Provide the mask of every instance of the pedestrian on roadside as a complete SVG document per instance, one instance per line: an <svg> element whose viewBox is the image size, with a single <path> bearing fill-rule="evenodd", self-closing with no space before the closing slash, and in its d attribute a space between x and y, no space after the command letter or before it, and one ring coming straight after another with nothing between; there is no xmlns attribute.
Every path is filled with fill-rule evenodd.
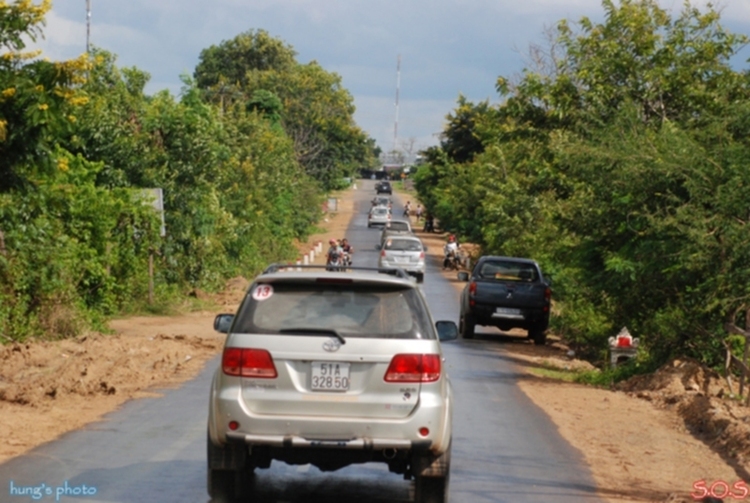
<svg viewBox="0 0 750 503"><path fill-rule="evenodd" d="M421 220L423 211L421 204L418 204L416 209L415 212L416 218L418 223Z"/></svg>

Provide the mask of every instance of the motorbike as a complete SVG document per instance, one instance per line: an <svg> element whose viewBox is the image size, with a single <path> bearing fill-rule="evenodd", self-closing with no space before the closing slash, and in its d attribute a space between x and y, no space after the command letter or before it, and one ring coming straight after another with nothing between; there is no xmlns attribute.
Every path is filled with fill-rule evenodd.
<svg viewBox="0 0 750 503"><path fill-rule="evenodd" d="M434 232L434 222L433 217L429 216L428 215L425 219L424 227L423 228L423 232L430 232L430 233Z"/></svg>
<svg viewBox="0 0 750 503"><path fill-rule="evenodd" d="M343 263L344 267L351 267L352 265L352 259L351 254L345 251L343 254Z"/></svg>
<svg viewBox="0 0 750 503"><path fill-rule="evenodd" d="M447 243L444 247L444 255L443 268L446 269L460 270L461 266L461 258L458 249L452 248Z"/></svg>
<svg viewBox="0 0 750 503"><path fill-rule="evenodd" d="M345 270L346 265L344 255L347 255L344 253L332 253L331 255L330 253L326 262L326 271L341 271Z"/></svg>

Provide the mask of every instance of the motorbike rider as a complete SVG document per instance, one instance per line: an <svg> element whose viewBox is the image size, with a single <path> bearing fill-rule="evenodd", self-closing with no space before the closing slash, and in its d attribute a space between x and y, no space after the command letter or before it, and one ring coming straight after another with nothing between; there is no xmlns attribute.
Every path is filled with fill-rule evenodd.
<svg viewBox="0 0 750 503"><path fill-rule="evenodd" d="M454 234L450 234L448 238L448 242L444 246L444 256L443 269L447 269L453 261L457 269L459 259L458 254L459 248L460 246Z"/></svg>
<svg viewBox="0 0 750 503"><path fill-rule="evenodd" d="M411 209L411 205L410 201L407 201L404 207L404 211L403 216L408 218L410 215Z"/></svg>
<svg viewBox="0 0 750 503"><path fill-rule="evenodd" d="M347 265L351 265L352 261L352 257L351 257L354 252L353 248L346 238L342 238L340 242L340 246L343 252L344 260Z"/></svg>
<svg viewBox="0 0 750 503"><path fill-rule="evenodd" d="M343 250L336 239L332 238L329 241L329 248L327 252L327 256L326 265L332 267L327 267L327 269L332 270L341 265L342 260L343 256Z"/></svg>

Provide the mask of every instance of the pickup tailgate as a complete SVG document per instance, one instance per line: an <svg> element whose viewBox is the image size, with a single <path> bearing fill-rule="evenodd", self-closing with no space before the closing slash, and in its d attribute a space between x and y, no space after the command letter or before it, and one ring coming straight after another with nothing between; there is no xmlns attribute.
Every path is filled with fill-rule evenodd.
<svg viewBox="0 0 750 503"><path fill-rule="evenodd" d="M515 281L491 279L476 279L476 288L473 298L477 304L490 305L515 308L536 309L542 309L546 304L545 292L547 285L540 282L534 283L526 283Z"/></svg>

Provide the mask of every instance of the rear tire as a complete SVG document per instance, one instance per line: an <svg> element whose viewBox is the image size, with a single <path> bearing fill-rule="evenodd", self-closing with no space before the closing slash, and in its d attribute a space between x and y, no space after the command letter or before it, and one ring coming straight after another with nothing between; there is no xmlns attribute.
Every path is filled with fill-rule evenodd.
<svg viewBox="0 0 750 503"><path fill-rule="evenodd" d="M424 274L420 273L417 273L416 276L417 283L423 283L424 279Z"/></svg>
<svg viewBox="0 0 750 503"><path fill-rule="evenodd" d="M207 470L207 491L213 503L229 503L245 497L242 501L249 502L253 492L254 475L252 467L244 455L238 455L238 451L214 445L208 437L207 442L208 465Z"/></svg>
<svg viewBox="0 0 750 503"><path fill-rule="evenodd" d="M248 503L252 501L254 473L245 471L209 469L208 474L207 487L209 496L212 498L212 503L232 503L238 501Z"/></svg>
<svg viewBox="0 0 750 503"><path fill-rule="evenodd" d="M449 486L451 455L451 446L449 445L448 450L438 457L429 459L423 459L422 462L413 467L418 473L414 473L415 485L415 503L447 503L449 498ZM427 465L423 464L426 460Z"/></svg>
<svg viewBox="0 0 750 503"><path fill-rule="evenodd" d="M473 339L475 334L475 320L471 315L465 314L461 316L459 323L459 331L462 338L467 339Z"/></svg>
<svg viewBox="0 0 750 503"><path fill-rule="evenodd" d="M444 503L448 502L449 473L444 476L438 477L426 477L420 476L415 478L415 503Z"/></svg>
<svg viewBox="0 0 750 503"><path fill-rule="evenodd" d="M531 328L533 329L529 329L528 334L529 338L532 339L535 345L545 345L546 341L546 332L547 331L535 328Z"/></svg>

